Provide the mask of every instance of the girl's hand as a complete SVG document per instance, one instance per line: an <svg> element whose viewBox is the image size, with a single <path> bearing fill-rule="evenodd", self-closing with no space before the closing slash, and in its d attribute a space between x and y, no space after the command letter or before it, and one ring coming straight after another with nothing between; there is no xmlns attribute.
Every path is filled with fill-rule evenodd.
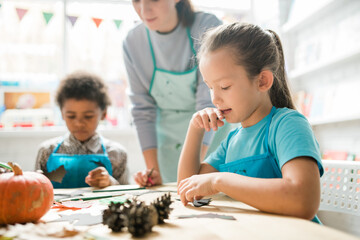
<svg viewBox="0 0 360 240"><path fill-rule="evenodd" d="M85 178L85 182L89 185L93 187L103 188L111 185L110 175L109 174L107 170L103 167L99 167L89 172L87 177Z"/></svg>
<svg viewBox="0 0 360 240"><path fill-rule="evenodd" d="M214 181L217 173L206 173L208 174L194 175L181 181L178 186L178 194L183 204L186 206L188 202L193 202L196 198L196 200L200 199L205 196L215 194L219 192L215 189L214 185Z"/></svg>
<svg viewBox="0 0 360 240"><path fill-rule="evenodd" d="M149 186L160 185L162 184L162 180L159 172L155 169L151 172L151 169L146 169L142 171L140 171L134 174L134 179L136 183L140 186ZM148 180L148 175L149 177L150 171L151 173L150 180Z"/></svg>
<svg viewBox="0 0 360 240"><path fill-rule="evenodd" d="M206 131L210 131L212 129L217 132L218 128L218 127L222 127L225 123L222 121L224 117L221 112L216 108L206 108L204 109L199 111L194 114L193 115L190 124L196 127L197 128L202 128L206 130Z"/></svg>

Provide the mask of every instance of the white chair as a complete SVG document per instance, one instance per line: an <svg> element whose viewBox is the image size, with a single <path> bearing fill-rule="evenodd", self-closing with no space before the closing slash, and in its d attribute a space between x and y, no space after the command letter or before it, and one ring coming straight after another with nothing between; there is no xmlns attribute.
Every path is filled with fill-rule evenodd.
<svg viewBox="0 0 360 240"><path fill-rule="evenodd" d="M323 160L324 174L321 178L321 201L318 216L324 225L338 229L354 235L360 236L360 204L359 200L360 194L360 162L348 161Z"/></svg>

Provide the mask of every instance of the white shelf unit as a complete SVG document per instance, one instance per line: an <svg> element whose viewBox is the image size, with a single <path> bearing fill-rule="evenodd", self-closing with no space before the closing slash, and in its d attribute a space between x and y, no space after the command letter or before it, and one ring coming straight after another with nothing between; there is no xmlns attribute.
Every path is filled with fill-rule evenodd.
<svg viewBox="0 0 360 240"><path fill-rule="evenodd" d="M351 0L323 0L321 1L316 1L318 2L316 6L308 6L307 11L303 12L301 17L296 19L297 20L290 21L283 25L282 30L283 33L288 33L297 31L304 27L308 27L310 25L315 21L327 16L329 12L330 12L334 11ZM308 3L312 2L314 5L314 1L303 1Z"/></svg>
<svg viewBox="0 0 360 240"><path fill-rule="evenodd" d="M340 123L344 123L352 121L360 121L360 115L355 115L357 116L335 117L324 119L309 118L309 121L312 126L318 126L330 124Z"/></svg>
<svg viewBox="0 0 360 240"><path fill-rule="evenodd" d="M357 73L360 68L360 1L342 0L322 0L314 6L308 5L308 10L302 14L297 13L298 18L289 17L289 21L282 26L280 34L283 42L287 70L291 87L294 93L303 91L313 96L312 109L321 109L318 105L314 106L315 102L315 96L323 101L321 105L322 109L321 114L309 114L308 119L314 130L322 151L327 150L347 151L351 153L360 154L360 110L355 92L360 90L360 77ZM334 97L331 102L327 102L328 98L319 98L324 95L330 95ZM293 5L296 6L300 0L296 0ZM348 96L345 91L349 90ZM327 104L328 108L323 107Z"/></svg>
<svg viewBox="0 0 360 240"><path fill-rule="evenodd" d="M339 55L332 58L317 62L317 63L311 66L306 67L292 70L289 74L289 78L293 80L318 72L325 71L328 69L340 64L344 64L352 62L352 61L360 58L360 48L356 49L352 52Z"/></svg>

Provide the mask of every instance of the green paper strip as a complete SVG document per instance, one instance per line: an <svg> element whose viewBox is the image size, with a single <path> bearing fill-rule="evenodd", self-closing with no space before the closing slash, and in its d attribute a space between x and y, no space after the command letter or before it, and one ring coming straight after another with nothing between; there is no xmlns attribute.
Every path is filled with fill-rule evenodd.
<svg viewBox="0 0 360 240"><path fill-rule="evenodd" d="M0 167L2 167L7 169L12 170L12 168L6 164L1 162L0 163Z"/></svg>
<svg viewBox="0 0 360 240"><path fill-rule="evenodd" d="M147 189L144 187L135 187L137 188L132 188L116 189L107 189L109 190L105 189L94 190L91 192L95 193L102 192L111 192L126 191L131 191L136 190Z"/></svg>
<svg viewBox="0 0 360 240"><path fill-rule="evenodd" d="M117 203L125 203L128 198L124 196L117 196L119 197L115 197L104 199L99 200L100 205L101 204L108 205L112 202Z"/></svg>
<svg viewBox="0 0 360 240"><path fill-rule="evenodd" d="M90 233L86 232L85 235L85 239L92 240L109 240L111 239L107 238L100 236L95 235L92 233Z"/></svg>
<svg viewBox="0 0 360 240"><path fill-rule="evenodd" d="M59 200L59 202L69 201L73 201L84 200L82 201L94 200L108 198L114 197L122 195L124 195L122 192L121 194L117 194L113 195L114 194L101 195L93 196L85 197L87 196L76 197L68 198Z"/></svg>

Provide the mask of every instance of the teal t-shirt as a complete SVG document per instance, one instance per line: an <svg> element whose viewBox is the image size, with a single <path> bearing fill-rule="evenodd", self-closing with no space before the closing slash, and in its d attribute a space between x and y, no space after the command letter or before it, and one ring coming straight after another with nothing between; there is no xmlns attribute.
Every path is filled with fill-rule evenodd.
<svg viewBox="0 0 360 240"><path fill-rule="evenodd" d="M285 108L277 108L272 118L269 130L268 145L270 152L276 161L280 169L287 162L297 157L305 156L310 157L316 160L320 171L320 177L324 171L322 166L319 145L314 135L310 125L306 118L296 110ZM218 170L220 165L244 158L266 153L267 148L265 138L267 136L266 127L267 121L271 116L270 114L252 127L244 128L239 127L231 131L227 137L216 150L205 159L205 162L209 164Z"/></svg>
<svg viewBox="0 0 360 240"><path fill-rule="evenodd" d="M310 157L316 160L321 177L324 171L321 161L321 157L318 143L314 135L310 125L305 117L295 110L284 108L280 108L275 110L274 116L270 114L253 126L246 128L239 127L230 132L227 137L216 150L205 159L204 161L220 171L220 165L228 163L254 156L265 154L268 150L275 160L280 171L283 165L294 158L303 156ZM262 169L261 173L264 178L274 175L274 179L278 177L274 171ZM311 221L322 224L316 215ZM267 125L268 121L272 116L271 123L267 131ZM268 137L268 146L266 146L266 137ZM254 163L254 167L258 166Z"/></svg>

